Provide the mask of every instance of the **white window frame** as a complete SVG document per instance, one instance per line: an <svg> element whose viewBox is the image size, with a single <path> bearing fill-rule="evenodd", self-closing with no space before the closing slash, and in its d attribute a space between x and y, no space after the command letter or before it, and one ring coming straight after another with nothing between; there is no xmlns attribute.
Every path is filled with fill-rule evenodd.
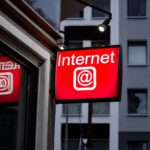
<svg viewBox="0 0 150 150"><path fill-rule="evenodd" d="M145 0L145 6L146 4L145 8L146 6L145 10L146 8L145 12L145 15L144 16L140 16L136 15L129 16L129 11L128 13L129 9L129 6L128 1L132 1L131 0L127 0L127 17L130 19L143 19L147 18L147 0Z"/></svg>
<svg viewBox="0 0 150 150"><path fill-rule="evenodd" d="M147 88L130 88L127 90L127 113L129 117L134 117L135 115L137 117L139 116L139 117L147 117L148 116L148 89ZM129 98L128 98L128 95L129 94L128 91L131 91L132 90L132 91L146 91L146 113L129 113ZM138 92L137 92L138 93ZM140 92L139 92L140 93Z"/></svg>
<svg viewBox="0 0 150 150"><path fill-rule="evenodd" d="M145 40L128 40L127 45L127 65L130 66L147 66L148 64L148 63L147 60L148 62L147 55L147 41ZM138 63L130 63L130 47L133 46L138 46L136 47L141 46L145 46L145 63L140 63L142 64Z"/></svg>
<svg viewBox="0 0 150 150"><path fill-rule="evenodd" d="M0 16L0 21L2 29L1 31L0 29L0 37L1 41L11 48L17 53L23 57L28 61L38 68L39 72L38 85L37 106L36 127L35 148L35 150L39 150L40 149L45 150L47 149L48 137L47 139L48 133L48 119L49 105L49 101L51 101L48 94L49 93L50 79L50 71L51 73L50 67L51 69L50 60L51 56L52 56L49 50L42 46L38 43L30 36L28 35L12 22L4 15L4 14Z"/></svg>
<svg viewBox="0 0 150 150"><path fill-rule="evenodd" d="M73 104L63 104L62 109L62 116L68 116L66 115L71 116L80 116L82 113L82 104L80 103L73 103L75 104L71 103ZM77 113L69 113L69 105L75 105L77 106ZM68 114L66 113L64 109L65 109L65 105L68 105ZM78 105L76 105L76 104L77 104ZM79 111L80 111L80 112L79 113Z"/></svg>

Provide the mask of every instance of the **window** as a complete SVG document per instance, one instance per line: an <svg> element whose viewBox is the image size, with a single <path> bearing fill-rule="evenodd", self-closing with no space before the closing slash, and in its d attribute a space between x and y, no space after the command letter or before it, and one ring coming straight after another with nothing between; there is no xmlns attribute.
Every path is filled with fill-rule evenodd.
<svg viewBox="0 0 150 150"><path fill-rule="evenodd" d="M83 10L81 10L75 13L70 17L68 18L71 19L76 19L74 18L78 19L83 18Z"/></svg>
<svg viewBox="0 0 150 150"><path fill-rule="evenodd" d="M84 150L86 149L82 147L83 145L82 141L85 145L87 141L88 125L89 124L81 123L83 124L69 123L67 128L68 132L68 136L66 136L66 124L62 124L61 127L61 144L62 150L66 150L65 149L66 144L67 144L68 150ZM93 146L93 149L91 150L109 150L109 143L110 129L109 124L101 123L103 124L96 124L92 123L92 133L91 142ZM67 140L67 142L65 143L65 140ZM82 142L82 146L81 145Z"/></svg>
<svg viewBox="0 0 150 150"><path fill-rule="evenodd" d="M110 12L110 0L96 0L94 4L95 6L107 11ZM96 9L92 9L92 17L104 17L108 16L108 15L97 10Z"/></svg>
<svg viewBox="0 0 150 150"><path fill-rule="evenodd" d="M105 46L110 44L110 41L108 40L101 40L97 41L92 41L92 46L94 47Z"/></svg>
<svg viewBox="0 0 150 150"><path fill-rule="evenodd" d="M63 107L63 114L66 114L64 115L68 114L73 115L77 115L81 114L81 104L76 103L74 104L64 104Z"/></svg>
<svg viewBox="0 0 150 150"><path fill-rule="evenodd" d="M146 0L128 0L128 16L130 17L134 16L132 17L137 16L146 16Z"/></svg>
<svg viewBox="0 0 150 150"><path fill-rule="evenodd" d="M108 102L103 102L99 103L93 103L92 106L92 113L96 115L97 114L109 114L110 112L110 103Z"/></svg>
<svg viewBox="0 0 150 150"><path fill-rule="evenodd" d="M147 142L143 141L129 141L128 144L128 150L148 150L147 146Z"/></svg>
<svg viewBox="0 0 150 150"><path fill-rule="evenodd" d="M147 114L147 89L129 89L128 92L128 113L131 114L142 114L140 115L144 114Z"/></svg>
<svg viewBox="0 0 150 150"><path fill-rule="evenodd" d="M11 150L9 149L15 150L19 150L35 149L35 140L36 120L36 111L37 93L38 69L33 66L25 59L16 53L10 48L1 42L0 43L0 98L0 150Z"/></svg>
<svg viewBox="0 0 150 150"><path fill-rule="evenodd" d="M68 45L67 43L67 48L69 49L78 48L82 48L82 41L69 41Z"/></svg>
<svg viewBox="0 0 150 150"><path fill-rule="evenodd" d="M128 44L128 64L131 65L146 65L147 63L147 57L146 59L147 51L147 45L146 41L134 41L136 42L132 41L129 41Z"/></svg>

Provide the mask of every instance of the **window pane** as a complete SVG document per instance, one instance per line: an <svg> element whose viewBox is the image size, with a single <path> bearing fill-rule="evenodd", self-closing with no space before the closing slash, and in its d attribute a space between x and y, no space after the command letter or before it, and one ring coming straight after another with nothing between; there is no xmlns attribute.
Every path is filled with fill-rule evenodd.
<svg viewBox="0 0 150 150"><path fill-rule="evenodd" d="M108 102L103 102L101 103L93 103L92 106L92 113L95 114L109 114L110 112L110 103Z"/></svg>
<svg viewBox="0 0 150 150"><path fill-rule="evenodd" d="M81 112L81 104L76 103L74 104L64 104L63 107L63 114L80 114Z"/></svg>
<svg viewBox="0 0 150 150"><path fill-rule="evenodd" d="M94 47L105 46L110 44L110 41L108 40L101 40L97 41L92 41L92 46Z"/></svg>
<svg viewBox="0 0 150 150"><path fill-rule="evenodd" d="M128 64L133 65L145 65L147 63L146 56L146 42L129 42L128 45Z"/></svg>
<svg viewBox="0 0 150 150"><path fill-rule="evenodd" d="M7 148L5 149L9 149L13 148L14 150L16 149L17 137L16 139L17 133L17 129L18 113L18 105L14 106L13 105L11 106L0 106L0 149Z"/></svg>
<svg viewBox="0 0 150 150"><path fill-rule="evenodd" d="M93 143L94 150L101 150L99 149L104 150L109 150L109 141L107 140L102 140L98 139L96 140L92 140L92 145Z"/></svg>
<svg viewBox="0 0 150 150"><path fill-rule="evenodd" d="M128 0L128 16L146 16L146 0Z"/></svg>
<svg viewBox="0 0 150 150"><path fill-rule="evenodd" d="M131 114L146 114L147 112L147 90L128 90L128 113Z"/></svg>
<svg viewBox="0 0 150 150"><path fill-rule="evenodd" d="M21 86L21 81L23 74L23 67L22 67L17 63L13 60L1 52L0 53L0 149L16 150L17 145L18 127L19 113L19 109ZM25 84L24 87L26 87ZM25 88L24 91L26 91Z"/></svg>
<svg viewBox="0 0 150 150"><path fill-rule="evenodd" d="M69 41L69 44L67 46L68 49L78 48L82 48L82 42L80 41Z"/></svg>
<svg viewBox="0 0 150 150"><path fill-rule="evenodd" d="M110 0L96 0L94 4L95 6L107 11L110 12ZM109 16L107 14L103 13L102 12L95 9L92 9L92 17L102 17Z"/></svg>
<svg viewBox="0 0 150 150"><path fill-rule="evenodd" d="M68 148L68 150L78 150L79 148L80 141L75 139L71 139L73 140L69 139L67 142L68 146L67 144ZM66 140L62 140L62 150L66 150L64 149L65 141Z"/></svg>
<svg viewBox="0 0 150 150"><path fill-rule="evenodd" d="M82 10L80 11L79 11L74 14L69 18L73 18L71 19L75 18L83 18L83 10Z"/></svg>
<svg viewBox="0 0 150 150"><path fill-rule="evenodd" d="M128 144L128 150L148 150L147 147L147 142L137 141L129 141Z"/></svg>

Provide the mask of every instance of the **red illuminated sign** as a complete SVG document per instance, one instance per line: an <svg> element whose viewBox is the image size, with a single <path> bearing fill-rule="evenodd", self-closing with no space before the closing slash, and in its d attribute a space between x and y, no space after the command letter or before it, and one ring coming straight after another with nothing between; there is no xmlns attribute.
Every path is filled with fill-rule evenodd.
<svg viewBox="0 0 150 150"><path fill-rule="evenodd" d="M19 101L20 91L21 74L21 66L15 62L13 61L8 57L4 56L0 56L0 103L17 102Z"/></svg>
<svg viewBox="0 0 150 150"><path fill-rule="evenodd" d="M120 55L121 57L121 50L119 46L112 46L110 47L96 48L92 48L73 50L59 51L57 55L56 72L56 101L57 103L66 102L75 102L84 101L82 102L91 101L119 101L121 88L120 84L121 82L121 76L120 72L121 60Z"/></svg>

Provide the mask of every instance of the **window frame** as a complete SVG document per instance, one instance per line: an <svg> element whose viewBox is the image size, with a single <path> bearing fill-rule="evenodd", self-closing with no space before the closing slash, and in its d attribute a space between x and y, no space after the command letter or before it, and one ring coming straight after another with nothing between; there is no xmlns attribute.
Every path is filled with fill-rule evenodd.
<svg viewBox="0 0 150 150"><path fill-rule="evenodd" d="M101 19L99 18L104 19L108 17L109 16L104 13L102 12L100 13L105 15L103 16L94 16L94 12L92 11L96 11L99 12L99 11L93 8L91 10L91 17L93 20L97 19ZM111 0L109 0L109 8L110 10L103 9L106 11L111 12ZM98 6L96 6L96 1L95 2L93 5L95 5L96 7L100 7ZM102 9L104 8L100 6L101 9ZM98 1L100 0L97 0Z"/></svg>
<svg viewBox="0 0 150 150"><path fill-rule="evenodd" d="M49 137L54 136L54 132L49 132L54 130L53 126L54 122L54 112L55 104L54 93L51 84L51 74L55 74L52 71L52 64L54 67L53 60L53 55L56 51L56 44L53 43L52 40L48 41L45 43L40 37L34 35L37 33L39 33L40 29L37 29L34 33L33 37L34 37L38 38L38 42L36 41L23 30L23 29L27 29L28 33L31 31L26 28L27 27L22 26L22 28L17 28L18 24L21 24L15 21L14 14L11 15L6 13L10 18L14 19L14 20L10 20L6 17L5 19L5 11L4 12L4 17L2 14L1 19L1 26L2 24L0 31L0 40L11 48L12 48L14 52L15 52L21 56L30 63L34 66L38 68L39 73L38 82L38 95L37 100L36 127L35 145L35 149L38 149L40 147L53 147L53 140L51 137L49 140L49 145L47 141ZM47 31L49 31L55 34L55 32L51 29L49 27ZM60 37L56 33L56 37L53 37L54 41L55 40ZM34 29L34 26L31 21L30 27ZM12 6L5 4L7 5L3 8L8 8ZM18 12L17 15L18 16L22 17ZM43 32L43 35L46 39L46 37ZM21 6L24 8L25 5ZM49 48L46 46L49 45ZM16 10L14 13L17 12ZM37 17L32 14L33 16Z"/></svg>
<svg viewBox="0 0 150 150"><path fill-rule="evenodd" d="M80 10L76 13L78 13L81 14L79 13L83 14L80 16L72 16L66 19L69 20L84 20L84 9ZM74 15L76 15L75 13Z"/></svg>
<svg viewBox="0 0 150 150"><path fill-rule="evenodd" d="M104 104L104 103L107 103L109 105L109 108L108 109L109 112L108 113L93 113L93 105L94 103L92 103L92 116L96 117L96 116L110 116L110 103L109 102L102 102ZM101 104L101 103L97 103L97 104ZM96 104L96 103L95 104Z"/></svg>
<svg viewBox="0 0 150 150"><path fill-rule="evenodd" d="M127 43L127 66L132 67L147 67L148 65L148 54L147 56L148 53L147 40L128 40ZM146 49L144 50L146 50L145 55L146 56L145 58L146 60L145 59L146 63L144 64L130 64L129 61L129 56L130 58L129 53L129 47L131 46L145 46Z"/></svg>
<svg viewBox="0 0 150 150"><path fill-rule="evenodd" d="M130 117L148 117L148 88L128 88L127 91L127 116ZM135 91L139 91L139 93L142 93L142 91L146 91L146 113L140 114L142 113L129 113L129 98L128 91L132 91L130 90Z"/></svg>
<svg viewBox="0 0 150 150"><path fill-rule="evenodd" d="M67 43L66 47L67 49L71 49L82 48L83 46L83 40L71 40ZM78 45L81 45L79 48ZM73 48L72 46L73 44ZM76 46L75 47L75 45L76 45Z"/></svg>
<svg viewBox="0 0 150 150"><path fill-rule="evenodd" d="M134 16L136 15L129 16L129 1L131 0L127 0L127 18L130 19L146 19L147 17L147 0L145 0L145 15L143 16Z"/></svg>
<svg viewBox="0 0 150 150"><path fill-rule="evenodd" d="M102 46L110 45L110 40L92 40L91 43L92 48L93 47L97 47ZM97 45L97 43L98 43L98 44Z"/></svg>
<svg viewBox="0 0 150 150"><path fill-rule="evenodd" d="M16 148L17 150L20 149L26 150L31 149L35 149L36 128L36 120L37 102L37 97L38 83L36 82L35 84L34 80L38 81L38 69L32 64L23 57L18 54L14 51L12 47L9 46L2 42L0 42L2 46L0 49L4 54L12 59L19 64L27 69L27 74L26 72L27 78L27 84L26 86L28 87L26 93L27 95L25 99L22 96L19 102L18 109L19 107L18 114L18 123L17 132L17 137L16 139L17 143ZM22 86L21 88L21 93L22 91ZM32 98L32 102L31 100Z"/></svg>
<svg viewBox="0 0 150 150"><path fill-rule="evenodd" d="M80 109L80 112L78 113L68 113L70 112L66 113L65 112L65 105L66 105L70 106L67 104L62 104L62 116L65 116L63 117L67 116L74 117L83 115L82 114L82 104L80 103L75 103L71 105L78 104L78 107L81 107L77 109ZM70 104L70 103L69 102L69 104Z"/></svg>
<svg viewBox="0 0 150 150"><path fill-rule="evenodd" d="M127 143L127 150L129 150L129 143L133 142L132 143L134 142L135 144L140 143L145 143L146 145L146 149L148 150L148 141L146 140L128 140Z"/></svg>

